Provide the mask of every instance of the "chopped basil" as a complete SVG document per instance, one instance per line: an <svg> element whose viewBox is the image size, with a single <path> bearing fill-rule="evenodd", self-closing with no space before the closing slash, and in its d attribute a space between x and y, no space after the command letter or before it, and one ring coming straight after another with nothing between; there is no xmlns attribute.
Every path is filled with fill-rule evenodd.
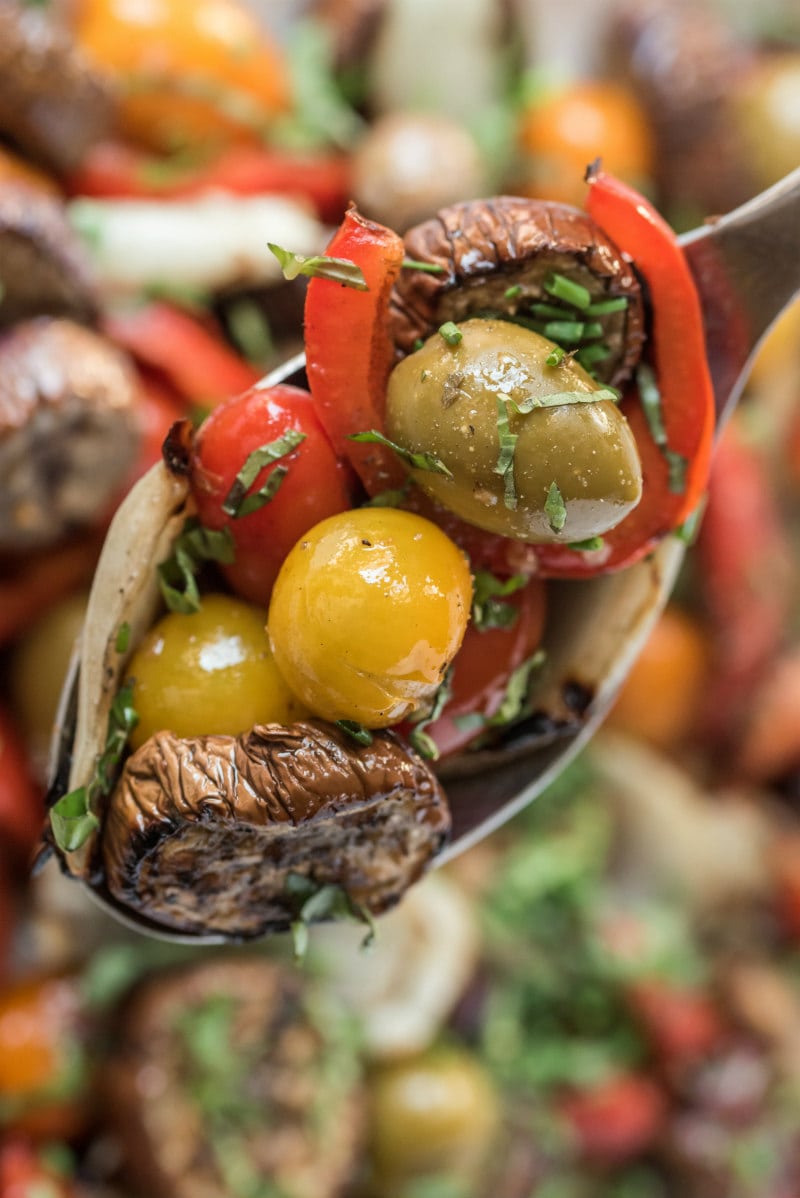
<svg viewBox="0 0 800 1198"><path fill-rule="evenodd" d="M652 368L645 363L640 363L636 373L639 394L648 427L654 441L661 451L668 465L668 486L671 493L680 494L685 490L688 462L684 457L670 448L663 416L663 411L660 392Z"/></svg>
<svg viewBox="0 0 800 1198"><path fill-rule="evenodd" d="M291 926L296 960L301 961L305 956L308 945L308 929L310 924L323 920L347 920L365 924L368 930L361 947L367 947L375 940L375 926L370 912L352 899L344 888L335 883L320 883L305 875L292 871L286 877L284 895L294 917Z"/></svg>
<svg viewBox="0 0 800 1198"><path fill-rule="evenodd" d="M442 264L433 263L411 259L403 259L402 266L403 269L413 269L428 273L433 273L437 274L445 272L445 268Z"/></svg>
<svg viewBox="0 0 800 1198"><path fill-rule="evenodd" d="M503 402L514 408L519 415L525 415L537 409L606 401L616 402L618 396L612 390L605 388L591 390L569 391L551 393L543 396L532 395L519 403L507 397Z"/></svg>
<svg viewBox="0 0 800 1198"><path fill-rule="evenodd" d="M559 365L565 356L565 350L560 345L555 345L545 359L545 364L552 367Z"/></svg>
<svg viewBox="0 0 800 1198"><path fill-rule="evenodd" d="M499 579L489 571L479 571L474 575L473 586L472 619L474 625L479 632L494 628L509 628L515 624L519 615L518 608L502 600L525 586L528 578L521 573L504 580Z"/></svg>
<svg viewBox="0 0 800 1198"><path fill-rule="evenodd" d="M88 788L80 787L63 796L50 811L50 823L57 846L65 852L74 852L84 844L99 825L99 820L90 808Z"/></svg>
<svg viewBox="0 0 800 1198"><path fill-rule="evenodd" d="M600 536L594 536L583 540L569 543L568 548L580 552L594 552L604 547L604 539Z"/></svg>
<svg viewBox="0 0 800 1198"><path fill-rule="evenodd" d="M291 281L301 275L333 281L357 290L367 291L369 289L361 269L358 265L350 260L323 255L305 256L288 251L273 243L268 243L268 247L280 264L284 278Z"/></svg>
<svg viewBox="0 0 800 1198"><path fill-rule="evenodd" d="M514 284L507 288L504 293L504 298L507 300L517 299L522 293L522 287L518 284Z"/></svg>
<svg viewBox="0 0 800 1198"><path fill-rule="evenodd" d="M115 643L116 653L121 654L126 653L129 646L131 630L129 622L123 622L118 629Z"/></svg>
<svg viewBox="0 0 800 1198"><path fill-rule="evenodd" d="M452 321L447 321L439 327L438 332L448 345L453 346L459 345L463 338L463 334L456 324Z"/></svg>
<svg viewBox="0 0 800 1198"><path fill-rule="evenodd" d="M114 770L121 757L130 734L138 722L138 716L133 705L133 684L129 681L116 695L111 707L104 750L96 759L93 775L89 782L61 797L50 810L50 822L56 845L66 852L76 851L85 843L99 824L94 808L96 798L109 794L114 782Z"/></svg>
<svg viewBox="0 0 800 1198"><path fill-rule="evenodd" d="M408 497L411 486L411 479L409 478L405 484L399 488L388 489L373 496L366 500L362 506L367 507L398 507L402 505Z"/></svg>
<svg viewBox="0 0 800 1198"><path fill-rule="evenodd" d="M365 746L372 744L373 738L372 734L369 729L355 721L344 719L335 721L335 726L359 744Z"/></svg>
<svg viewBox="0 0 800 1198"><path fill-rule="evenodd" d="M562 275L555 273L544 283L544 289L550 294L583 311L587 309L591 303L591 294L586 287Z"/></svg>
<svg viewBox="0 0 800 1198"><path fill-rule="evenodd" d="M200 610L200 596L196 576L203 562L213 560L227 565L234 561L235 552L233 539L229 529L213 530L203 527L196 518L190 518L186 523L174 547L172 555L158 566L157 571L162 597L169 610L189 614Z"/></svg>
<svg viewBox="0 0 800 1198"><path fill-rule="evenodd" d="M544 506L544 511L547 516L550 527L554 533L559 533L565 525L567 513L564 499L557 484L554 480L550 486Z"/></svg>
<svg viewBox="0 0 800 1198"><path fill-rule="evenodd" d="M530 681L533 673L540 669L545 660L545 652L539 649L514 670L508 681L504 698L496 714L485 722L493 727L506 725L515 722L528 713Z"/></svg>
<svg viewBox="0 0 800 1198"><path fill-rule="evenodd" d="M290 428L283 436L252 451L245 461L222 504L222 511L233 518L240 518L260 509L273 498L288 472L288 466L278 466L271 471L262 487L254 493L246 494L263 467L280 460L291 452L306 439L306 434Z"/></svg>
<svg viewBox="0 0 800 1198"><path fill-rule="evenodd" d="M423 452L413 452L395 443L376 430L369 430L351 435L347 438L360 443L373 443L383 445L391 449L408 465L416 469L424 470L443 475L449 478L454 477L449 469L439 458L432 454Z"/></svg>
<svg viewBox="0 0 800 1198"><path fill-rule="evenodd" d="M514 474L514 458L518 435L510 432L508 403L503 397L497 397L497 421L499 448L498 459L493 471L504 479L504 505L510 510L517 510L517 498Z"/></svg>
<svg viewBox="0 0 800 1198"><path fill-rule="evenodd" d="M409 742L416 751L423 757L430 760L439 760L439 749L432 737L425 731L426 727L438 720L452 695L452 678L453 670L451 666L445 674L442 682L437 689L430 710L427 714L412 716L411 721L414 726L409 735Z"/></svg>

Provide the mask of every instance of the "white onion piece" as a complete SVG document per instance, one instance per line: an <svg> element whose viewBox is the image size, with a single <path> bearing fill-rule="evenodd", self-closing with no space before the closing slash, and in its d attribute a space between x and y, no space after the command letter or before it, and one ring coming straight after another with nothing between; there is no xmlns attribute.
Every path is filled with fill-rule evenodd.
<svg viewBox="0 0 800 1198"><path fill-rule="evenodd" d="M282 279L279 265L267 246L270 241L302 255L322 252L330 233L303 205L293 199L269 195L245 197L215 191L190 200L113 200L76 199L67 206L70 222L86 243L100 287L110 296L149 290L210 292L238 285L270 284Z"/></svg>
<svg viewBox="0 0 800 1198"><path fill-rule="evenodd" d="M419 1052L430 1045L466 987L477 960L479 937L472 906L458 886L441 874L430 875L406 893L401 904L377 922L377 938L370 949L362 948L365 928L349 924L321 924L312 928L312 944L334 991L359 1018L368 1054L375 1059L385 1059Z"/></svg>
<svg viewBox="0 0 800 1198"><path fill-rule="evenodd" d="M425 111L467 122L479 119L500 100L502 86L501 57L502 17L501 6L492 0L388 0L370 63L370 100L377 112Z"/></svg>
<svg viewBox="0 0 800 1198"><path fill-rule="evenodd" d="M688 773L658 752L629 737L603 729L592 746L591 758L607 785L620 818L625 872L647 886L680 892L696 911L711 909L737 898L747 899L769 894L772 883L770 852L774 834L771 822L757 802L733 791L711 795L702 790Z"/></svg>

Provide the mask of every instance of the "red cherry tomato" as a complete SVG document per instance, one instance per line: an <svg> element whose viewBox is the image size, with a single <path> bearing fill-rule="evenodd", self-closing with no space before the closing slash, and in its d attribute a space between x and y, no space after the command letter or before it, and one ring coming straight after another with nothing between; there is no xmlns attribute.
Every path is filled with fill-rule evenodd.
<svg viewBox="0 0 800 1198"><path fill-rule="evenodd" d="M474 622L469 625L463 642L453 664L451 697L440 718L424 729L433 738L441 757L459 751L481 734L484 729L479 720L461 724L462 717L478 714L488 719L496 715L506 695L512 673L535 652L541 640L545 616L545 585L540 579L532 579L520 590L501 601L513 606L518 615L510 627L490 627L481 631Z"/></svg>
<svg viewBox="0 0 800 1198"><path fill-rule="evenodd" d="M629 1073L613 1077L595 1086L577 1092L564 1099L561 1105L562 1114L575 1134L582 1156L593 1163L609 1165L620 1164L633 1159L651 1146L663 1128L667 1114L666 1099L654 1080L641 1074Z"/></svg>
<svg viewBox="0 0 800 1198"><path fill-rule="evenodd" d="M0 1145L0 1198L32 1198L37 1194L51 1198L74 1198L76 1191L71 1181L41 1159L31 1145L22 1139L11 1139Z"/></svg>
<svg viewBox="0 0 800 1198"><path fill-rule="evenodd" d="M190 466L190 482L201 522L211 529L230 528L235 543L236 561L223 569L233 590L249 601L265 607L280 566L292 546L318 521L352 507L353 477L349 468L336 455L306 391L282 384L266 389L254 388L214 410L196 435ZM250 454L264 446L273 446L293 431L304 438L273 462L261 468L247 490L248 498L265 485L266 478L281 479L273 496L249 513L233 517L222 508Z"/></svg>
<svg viewBox="0 0 800 1198"><path fill-rule="evenodd" d="M0 708L0 838L10 848L12 865L17 864L21 872L27 868L28 861L41 831L44 814L43 796L32 780L19 733L8 714Z"/></svg>

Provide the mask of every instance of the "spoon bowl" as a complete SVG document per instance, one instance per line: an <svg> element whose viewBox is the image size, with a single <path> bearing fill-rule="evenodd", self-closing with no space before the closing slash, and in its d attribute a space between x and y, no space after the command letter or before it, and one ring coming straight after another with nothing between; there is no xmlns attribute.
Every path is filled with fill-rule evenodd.
<svg viewBox="0 0 800 1198"><path fill-rule="evenodd" d="M443 764L441 773L453 813L453 832L449 846L435 861L442 865L502 825L543 791L580 751L605 717L670 595L685 553L685 541L675 535L666 538L652 555L632 567L586 581L548 583L552 596L544 636L545 662L532 683L532 715L515 728L500 748L468 754ZM800 170L738 210L682 237L681 242L700 294L709 364L714 388L719 427L737 403L758 344L776 318L800 292ZM69 778L78 716L80 664L76 656L63 691L52 755L50 802L54 802L70 788ZM129 928L178 943L219 943L227 937L174 933L117 904L100 883L85 878L90 895ZM280 382L304 383L304 358L300 354L266 377L258 386L268 387Z"/></svg>

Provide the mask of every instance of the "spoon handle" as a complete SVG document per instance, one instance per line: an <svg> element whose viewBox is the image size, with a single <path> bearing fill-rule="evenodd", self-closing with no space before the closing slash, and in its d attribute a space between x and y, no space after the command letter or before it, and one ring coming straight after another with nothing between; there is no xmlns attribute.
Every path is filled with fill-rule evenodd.
<svg viewBox="0 0 800 1198"><path fill-rule="evenodd" d="M713 383L718 419L720 423L731 412L741 393L749 371L749 362L764 335L777 317L800 293L800 168L769 189L732 212L682 236L680 241L699 291L703 312L708 358Z"/></svg>

